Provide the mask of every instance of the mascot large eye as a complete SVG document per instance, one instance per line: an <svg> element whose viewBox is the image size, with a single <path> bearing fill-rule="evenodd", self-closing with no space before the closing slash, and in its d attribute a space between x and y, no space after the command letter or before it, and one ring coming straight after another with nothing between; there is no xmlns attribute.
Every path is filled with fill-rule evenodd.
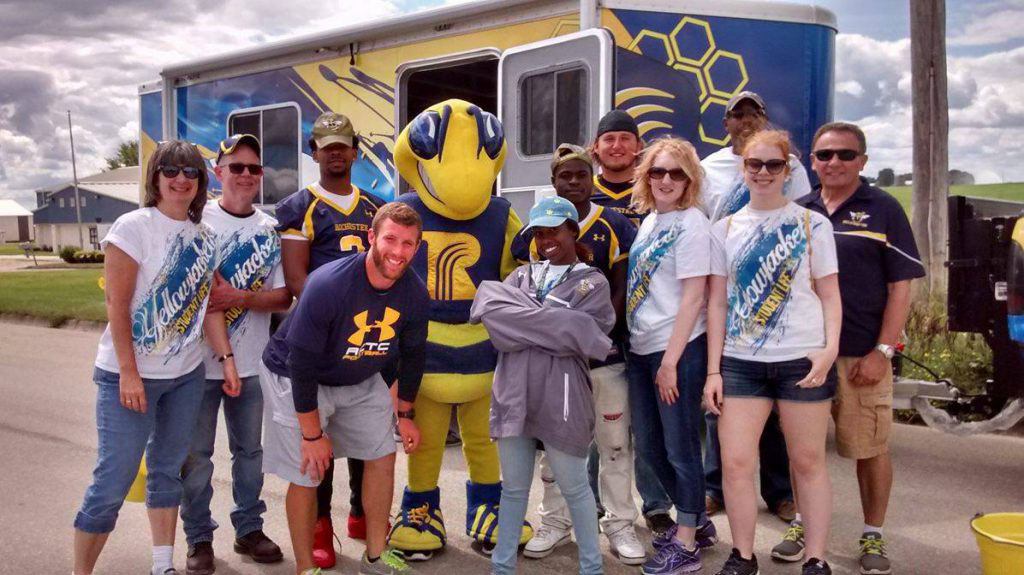
<svg viewBox="0 0 1024 575"><path fill-rule="evenodd" d="M491 159L497 159L500 153L504 143L504 137L502 125L494 115L475 106L470 106L468 112L475 117L477 123L479 144L478 151L478 155L480 149L484 150Z"/></svg>
<svg viewBox="0 0 1024 575"><path fill-rule="evenodd" d="M428 110L418 115L413 121L409 128L408 135L410 146L415 155L424 159L431 159L438 155L440 148L439 130L442 118L438 112Z"/></svg>

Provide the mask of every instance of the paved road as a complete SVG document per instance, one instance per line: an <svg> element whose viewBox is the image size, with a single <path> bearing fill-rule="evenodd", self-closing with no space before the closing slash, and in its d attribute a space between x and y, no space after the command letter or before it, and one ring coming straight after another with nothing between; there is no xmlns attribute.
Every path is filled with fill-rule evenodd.
<svg viewBox="0 0 1024 575"><path fill-rule="evenodd" d="M59 330L0 322L0 573L69 573L71 564L71 524L95 462L94 388L90 383L91 366L99 334L93 331ZM922 427L896 426L893 445L898 472L887 530L897 574L959 574L980 572L976 547L967 524L977 511L1007 511L1024 509L1024 439L1000 436L952 437ZM460 529L465 510L464 499L465 468L458 449L448 449L441 486L451 535L448 551L427 564L416 565L418 574L488 574L488 562L472 550ZM852 465L833 456L828 459L834 485L835 518L829 558L837 574L856 574L856 542L862 522ZM99 575L147 573L150 559L148 528L142 506L127 503L98 566ZM232 553L230 527L220 530L215 544L219 575L293 574L292 562L261 567ZM284 482L268 475L264 494L268 507L266 531L290 553L283 509ZM797 566L771 564L766 553L783 533L784 524L763 511L760 519L757 546L764 574L799 574ZM227 526L230 506L229 462L223 428L217 444L214 505L216 518ZM521 573L566 575L576 572L575 548L570 544L543 561L521 560ZM705 555L705 573L715 573L729 552L727 518L713 518L725 540ZM335 573L355 573L362 543L343 539L344 557ZM347 514L347 482L341 465L337 481L335 519L342 525ZM606 574L638 573L640 569L624 567L607 553ZM183 535L176 548L176 564L184 571ZM404 458L399 456L399 485L404 485ZM534 485L533 502L538 501L539 479Z"/></svg>

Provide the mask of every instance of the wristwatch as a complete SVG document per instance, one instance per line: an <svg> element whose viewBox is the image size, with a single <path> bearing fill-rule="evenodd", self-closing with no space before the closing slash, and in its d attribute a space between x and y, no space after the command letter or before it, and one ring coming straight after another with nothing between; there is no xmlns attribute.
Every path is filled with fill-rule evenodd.
<svg viewBox="0 0 1024 575"><path fill-rule="evenodd" d="M895 351L894 347L883 343L879 343L874 349L880 351L887 360L891 360L895 356Z"/></svg>
<svg viewBox="0 0 1024 575"><path fill-rule="evenodd" d="M413 420L415 416L415 408L411 408L406 411L399 410L395 412L398 418L402 418L406 419Z"/></svg>

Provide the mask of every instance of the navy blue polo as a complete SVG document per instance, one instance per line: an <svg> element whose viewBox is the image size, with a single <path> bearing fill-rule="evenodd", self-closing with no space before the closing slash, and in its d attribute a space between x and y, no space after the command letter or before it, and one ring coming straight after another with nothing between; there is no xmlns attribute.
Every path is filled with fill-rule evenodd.
<svg viewBox="0 0 1024 575"><path fill-rule="evenodd" d="M836 244L843 315L839 349L839 356L864 356L876 346L888 297L888 283L924 277L925 273L907 216L898 201L888 193L869 184L861 177L861 184L851 196L830 215L826 210L819 185L809 194L797 200L798 204L828 217L833 225Z"/></svg>

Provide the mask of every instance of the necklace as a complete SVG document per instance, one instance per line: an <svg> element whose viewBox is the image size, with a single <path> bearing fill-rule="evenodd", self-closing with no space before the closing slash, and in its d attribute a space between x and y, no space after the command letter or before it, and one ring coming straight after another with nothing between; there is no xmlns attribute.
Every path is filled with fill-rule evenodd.
<svg viewBox="0 0 1024 575"><path fill-rule="evenodd" d="M548 272L552 265L549 260L541 271L540 275L537 282L537 290L536 295L538 300L542 302L551 291L565 281L578 262L578 260L572 263L560 277L549 286L545 287Z"/></svg>

